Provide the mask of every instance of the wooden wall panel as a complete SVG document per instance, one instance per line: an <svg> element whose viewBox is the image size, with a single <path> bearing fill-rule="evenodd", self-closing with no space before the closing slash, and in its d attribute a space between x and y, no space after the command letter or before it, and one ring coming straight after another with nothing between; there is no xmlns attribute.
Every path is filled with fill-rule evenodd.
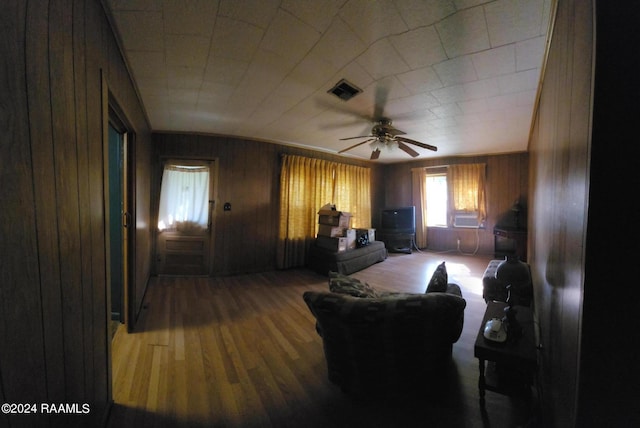
<svg viewBox="0 0 640 428"><path fill-rule="evenodd" d="M33 2L9 0L1 2L0 108L3 112L0 123L1 143L0 171L2 179L0 221L1 235L0 336L4 351L0 353L0 388L3 402L89 403L91 410L89 416L70 419L56 416L0 417L1 426L98 426L108 407L110 399L110 367L105 252L105 210L103 172L103 120L101 76L104 71L113 91L118 94L133 126L142 155L137 157L136 165L143 175L150 173L150 131L100 1L64 0ZM136 263L136 278L146 285L151 265L149 203L149 179L137 186L144 197L139 200L137 213L141 236L147 236L147 246L139 255L140 264Z"/></svg>
<svg viewBox="0 0 640 428"><path fill-rule="evenodd" d="M93 388L87 386L87 392L91 392L95 403L107 403L111 398L109 372L108 338L104 337L102 332L107 329L107 320L101 308L105 306L107 293L106 274L105 219L103 162L103 117L101 104L102 94L101 70L104 65L104 49L106 37L109 29L104 20L101 9L86 2L84 19L86 28L84 45L86 58L85 71L86 76L85 83L86 102L83 106L87 113L86 123L87 129L88 174L86 178L91 196L88 206L84 205L85 213L89 218L91 247L85 249L90 253L92 269L90 298L92 310L90 314L90 327L93 331L91 342L87 342L87 349L93 349L93 356L89 352L85 361L87 370L92 369Z"/></svg>
<svg viewBox="0 0 640 428"><path fill-rule="evenodd" d="M487 219L485 228L478 230L448 228L428 228L428 248L439 251L456 250L458 237L461 243L460 248L463 253L493 254L494 250L493 228L497 224L510 226L514 224L511 213L511 208L516 199L520 200L526 211L528 190L528 153L516 153L499 155L439 158L388 165L384 166L385 206L399 206L412 205L411 188L411 168L447 165L461 163L486 163L486 183ZM526 218L521 225L526 225Z"/></svg>
<svg viewBox="0 0 640 428"><path fill-rule="evenodd" d="M545 426L578 426L576 416L581 353L582 307L584 288L585 233L588 217L589 174L592 70L593 3L568 0L559 2L541 93L539 110L535 118L533 135L530 144L530 178L531 188L529 226L529 257L534 283L534 294L542 344L540 379L545 417ZM589 426L609 425L608 421L601 423L589 422ZM606 411L608 416L615 412Z"/></svg>
<svg viewBox="0 0 640 428"><path fill-rule="evenodd" d="M0 388L3 402L43 402L47 399L46 369L44 362L43 314L41 309L42 297L40 290L39 250L36 229L38 224L34 210L35 203L33 167L29 142L28 98L24 90L26 86L26 57L24 49L28 25L26 3L18 1L0 3L0 107L0 176L2 183L0 194L2 205L0 212L0 257L0 341L2 348L0 355ZM29 420L17 415L8 415L3 412L0 416L0 426L18 425L23 426L30 422L34 425L46 425L46 416L36 415Z"/></svg>
<svg viewBox="0 0 640 428"><path fill-rule="evenodd" d="M275 259L278 229L280 154L286 153L326 159L355 164L372 168L372 188L376 194L373 204L379 203L381 185L380 166L369 162L353 160L325 153L316 152L300 148L234 138L198 135L172 134L154 134L155 165L153 176L153 210L156 217L161 173L161 159L174 157L215 159L218 167L218 192L214 217L214 245L212 257L212 274L220 275L276 269ZM223 206L226 201L232 204L232 210L225 212Z"/></svg>

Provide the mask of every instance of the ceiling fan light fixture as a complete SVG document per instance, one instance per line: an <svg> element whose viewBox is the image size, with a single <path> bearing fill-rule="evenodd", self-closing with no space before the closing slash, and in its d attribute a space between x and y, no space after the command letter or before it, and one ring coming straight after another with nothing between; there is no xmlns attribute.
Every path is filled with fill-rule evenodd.
<svg viewBox="0 0 640 428"><path fill-rule="evenodd" d="M372 150L379 150L383 148L385 146L383 142L382 142L378 139L377 139L372 142L371 142L369 146L371 149Z"/></svg>
<svg viewBox="0 0 640 428"><path fill-rule="evenodd" d="M342 79L333 86L328 92L333 94L344 101L347 101L363 91L353 84L349 82L345 79Z"/></svg>

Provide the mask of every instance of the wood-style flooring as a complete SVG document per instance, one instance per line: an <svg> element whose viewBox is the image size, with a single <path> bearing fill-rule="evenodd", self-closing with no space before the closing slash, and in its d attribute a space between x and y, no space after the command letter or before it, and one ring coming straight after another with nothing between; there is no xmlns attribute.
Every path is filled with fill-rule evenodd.
<svg viewBox="0 0 640 428"><path fill-rule="evenodd" d="M122 326L114 337L112 351L114 404L108 427L427 427L502 427L535 426L532 402L487 391L485 411L480 406L477 386L478 362L473 355L473 346L485 308L481 277L491 257L415 252L411 254L391 254L387 260L352 275L381 290L423 293L436 265L445 260L450 281L460 285L467 303L463 334L453 348L453 367L448 388L434 392L434 385L424 384L424 393L387 399L355 400L327 380L321 339L315 332L314 319L300 296L307 290L327 290L327 278L305 269L210 278L164 277L152 278L144 303L144 309L135 332L129 334Z"/></svg>

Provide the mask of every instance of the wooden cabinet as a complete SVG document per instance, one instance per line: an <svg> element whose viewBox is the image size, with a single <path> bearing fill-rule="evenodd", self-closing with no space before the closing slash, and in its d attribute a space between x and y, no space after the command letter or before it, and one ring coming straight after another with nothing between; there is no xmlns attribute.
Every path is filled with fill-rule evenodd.
<svg viewBox="0 0 640 428"><path fill-rule="evenodd" d="M494 258L503 258L509 255L517 255L521 261L527 261L527 230L522 228L494 227Z"/></svg>

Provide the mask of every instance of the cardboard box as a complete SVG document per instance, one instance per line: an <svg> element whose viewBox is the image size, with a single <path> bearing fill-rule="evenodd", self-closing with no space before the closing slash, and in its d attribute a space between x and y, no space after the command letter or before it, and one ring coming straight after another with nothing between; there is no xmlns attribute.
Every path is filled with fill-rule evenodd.
<svg viewBox="0 0 640 428"><path fill-rule="evenodd" d="M320 235L316 239L316 245L321 248L335 252L343 252L348 249L346 237L329 237Z"/></svg>
<svg viewBox="0 0 640 428"><path fill-rule="evenodd" d="M318 231L318 236L339 237L344 237L346 229L344 227L340 227L322 224L319 224Z"/></svg>
<svg viewBox="0 0 640 428"><path fill-rule="evenodd" d="M321 224L332 226L345 228L349 228L350 225L351 215L347 213L342 213L338 215L333 215L319 214L319 218L318 223Z"/></svg>
<svg viewBox="0 0 640 428"><path fill-rule="evenodd" d="M350 249L355 249L356 247L356 242L357 234L355 229L347 229L346 232L347 244L347 248Z"/></svg>

